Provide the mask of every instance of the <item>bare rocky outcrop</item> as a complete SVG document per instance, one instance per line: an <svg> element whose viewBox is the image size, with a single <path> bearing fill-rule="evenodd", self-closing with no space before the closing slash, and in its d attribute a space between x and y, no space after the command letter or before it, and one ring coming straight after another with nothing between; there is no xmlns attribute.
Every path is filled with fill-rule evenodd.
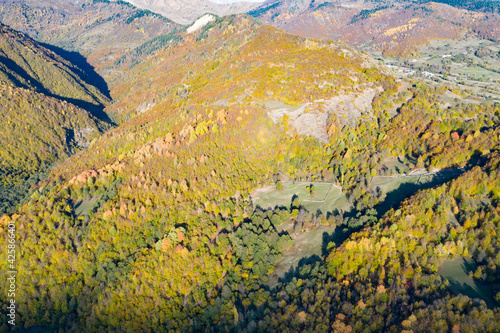
<svg viewBox="0 0 500 333"><path fill-rule="evenodd" d="M91 140L95 131L94 128L89 127L85 127L85 128L76 129L74 132L74 139L78 147L85 148L89 147L90 145Z"/></svg>
<svg viewBox="0 0 500 333"><path fill-rule="evenodd" d="M216 19L215 16L208 14L205 15L201 17L196 21L187 29L187 33L193 33L197 31Z"/></svg>
<svg viewBox="0 0 500 333"><path fill-rule="evenodd" d="M329 139L329 132L332 131L332 127L355 126L359 117L364 114L371 114L372 108L372 102L378 90L374 88L369 88L359 92L354 92L342 94L328 99L317 100L311 103L306 103L294 108L278 102L269 102L265 104L269 109L268 114L275 123L282 122L286 116L289 125L296 130L298 134L315 137L323 143L327 143Z"/></svg>

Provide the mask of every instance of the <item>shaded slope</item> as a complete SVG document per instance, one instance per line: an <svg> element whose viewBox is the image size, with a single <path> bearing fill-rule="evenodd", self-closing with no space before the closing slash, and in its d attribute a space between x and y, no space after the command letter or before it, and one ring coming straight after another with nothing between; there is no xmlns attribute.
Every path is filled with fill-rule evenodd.
<svg viewBox="0 0 500 333"><path fill-rule="evenodd" d="M92 139L97 137L101 129L98 126L100 122L84 110L64 101L22 88L14 88L10 86L0 85L1 95L1 115L4 120L1 124L0 137L2 148L0 165L4 175L11 177L27 175L45 166L72 154L76 148L87 147Z"/></svg>
<svg viewBox="0 0 500 333"><path fill-rule="evenodd" d="M38 41L61 48L68 52L77 52L84 56L92 67L111 84L113 79L120 79L120 73L111 68L118 59L124 54L152 38L173 31L181 26L157 14L137 8L123 1L114 2L86 0L75 2L45 0L41 1L27 0L16 1L12 0L0 0L0 21L19 31L24 32ZM68 53L60 52L51 47L55 52L65 57ZM81 57L74 53L69 55L72 59Z"/></svg>
<svg viewBox="0 0 500 333"><path fill-rule="evenodd" d="M4 84L30 89L60 99L68 101L92 111L101 111L110 99L96 87L86 81L84 71L23 34L11 29L4 25L0 25L0 81Z"/></svg>
<svg viewBox="0 0 500 333"><path fill-rule="evenodd" d="M107 125L103 123L84 110L62 100L29 90L0 84L0 115L3 120L0 124L0 213L10 210L28 193L30 186L35 184L40 177L39 172L45 172L56 162L63 160L82 148L86 147L106 129Z"/></svg>
<svg viewBox="0 0 500 333"><path fill-rule="evenodd" d="M15 204L25 196L29 188L25 181L39 172L46 171L53 163L61 161L87 145L103 131L110 127L108 116L102 111L110 99L95 86L88 83L92 80L86 76L86 71L76 66L24 35L4 25L0 25L0 110L0 114L4 120L0 125L0 181L2 193L0 200L0 208L2 212Z"/></svg>

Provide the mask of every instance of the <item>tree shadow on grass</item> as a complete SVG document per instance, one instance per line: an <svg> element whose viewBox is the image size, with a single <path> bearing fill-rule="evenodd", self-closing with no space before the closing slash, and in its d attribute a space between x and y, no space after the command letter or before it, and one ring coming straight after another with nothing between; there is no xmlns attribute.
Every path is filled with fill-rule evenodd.
<svg viewBox="0 0 500 333"><path fill-rule="evenodd" d="M313 256L303 258L299 261L296 267L290 267L283 277L278 280L280 282L286 284L293 280L295 278L305 275L309 274L312 267L317 264L323 264L323 258L317 255L311 255Z"/></svg>
<svg viewBox="0 0 500 333"><path fill-rule="evenodd" d="M324 265L324 261L330 252L328 245L333 242L335 246L339 246L351 235L352 231L347 228L342 228L338 227L331 233L325 231L322 235L322 239L321 256L315 254L311 256L300 259L297 265L290 267L283 277L278 279L279 283L287 284L295 278L308 276L318 265Z"/></svg>
<svg viewBox="0 0 500 333"><path fill-rule="evenodd" d="M449 289L452 293L457 295L462 294L467 296L473 299L484 300L488 308L493 309L497 306L494 296L495 294L494 289L500 284L496 283L487 283L468 277L477 270L477 264L472 259L458 258L448 263L448 269L440 268L440 273L442 277L448 280L450 284ZM450 264L455 265L450 268Z"/></svg>
<svg viewBox="0 0 500 333"><path fill-rule="evenodd" d="M334 243L336 247L340 246L344 241L348 239L352 232L347 228L345 228L337 227L334 232L330 233L326 232L323 232L322 239L322 254L323 258L326 258L330 252L328 246L329 248L329 244Z"/></svg>
<svg viewBox="0 0 500 333"><path fill-rule="evenodd" d="M403 183L396 189L388 193L384 201L378 205L374 207L377 211L378 217L381 217L392 208L396 208L406 199L410 197L419 191L428 189L439 186L459 177L465 170L444 170L435 174L432 179L432 180L416 184L414 183Z"/></svg>

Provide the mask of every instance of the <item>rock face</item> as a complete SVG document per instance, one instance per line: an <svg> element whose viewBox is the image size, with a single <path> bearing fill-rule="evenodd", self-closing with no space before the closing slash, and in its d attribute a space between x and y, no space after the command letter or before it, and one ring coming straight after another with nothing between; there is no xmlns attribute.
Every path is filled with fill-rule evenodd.
<svg viewBox="0 0 500 333"><path fill-rule="evenodd" d="M95 130L94 128L90 127L83 127L85 128L76 129L74 132L74 140L77 146L82 148L86 148L90 146L92 135L94 134Z"/></svg>
<svg viewBox="0 0 500 333"><path fill-rule="evenodd" d="M216 19L215 16L208 14L201 17L192 25L187 29L187 33L192 33L200 29L209 23L215 20Z"/></svg>
<svg viewBox="0 0 500 333"><path fill-rule="evenodd" d="M262 3L257 0L246 2L241 2L217 1L218 3L206 0L128 0L126 1L140 8L147 9L153 12L158 13L180 24L190 24L206 13L212 13L220 16L247 12L259 6Z"/></svg>
<svg viewBox="0 0 500 333"><path fill-rule="evenodd" d="M328 119L334 127L355 126L359 117L364 114L370 114L372 110L372 102L378 90L373 88L368 88L361 92L355 93L342 94L329 99L317 100L312 103L305 103L295 108L287 106L281 103L272 102L266 104L270 109L267 113L275 123L283 122L285 115L290 126L294 128L299 134L314 137L323 143L327 143L329 139Z"/></svg>
<svg viewBox="0 0 500 333"><path fill-rule="evenodd" d="M328 117L327 113L316 109L309 111L308 109L311 105L311 103L307 103L295 108L287 108L285 107L268 110L268 114L275 123L278 123L287 119L289 125L295 129L299 134L314 137L324 143L328 142L328 136L326 130L326 126Z"/></svg>

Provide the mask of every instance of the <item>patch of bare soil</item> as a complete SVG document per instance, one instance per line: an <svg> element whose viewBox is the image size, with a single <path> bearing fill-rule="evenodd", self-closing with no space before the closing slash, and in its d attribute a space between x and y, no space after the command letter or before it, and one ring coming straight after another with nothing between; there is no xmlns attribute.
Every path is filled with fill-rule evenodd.
<svg viewBox="0 0 500 333"><path fill-rule="evenodd" d="M269 186L264 186L256 189L251 193L251 197L253 202L257 202L260 196L276 189L276 186L274 185L267 185Z"/></svg>
<svg viewBox="0 0 500 333"><path fill-rule="evenodd" d="M370 88L360 92L355 92L344 94L328 99L317 100L311 103L306 103L296 107L288 106L278 102L270 102L265 104L271 109L267 113L275 123L281 122L286 114L289 118L289 123L299 134L314 137L324 143L328 143L327 124L328 117L335 117L338 124L353 126L357 125L357 120L362 114L371 113L372 109L372 102L378 89Z"/></svg>

